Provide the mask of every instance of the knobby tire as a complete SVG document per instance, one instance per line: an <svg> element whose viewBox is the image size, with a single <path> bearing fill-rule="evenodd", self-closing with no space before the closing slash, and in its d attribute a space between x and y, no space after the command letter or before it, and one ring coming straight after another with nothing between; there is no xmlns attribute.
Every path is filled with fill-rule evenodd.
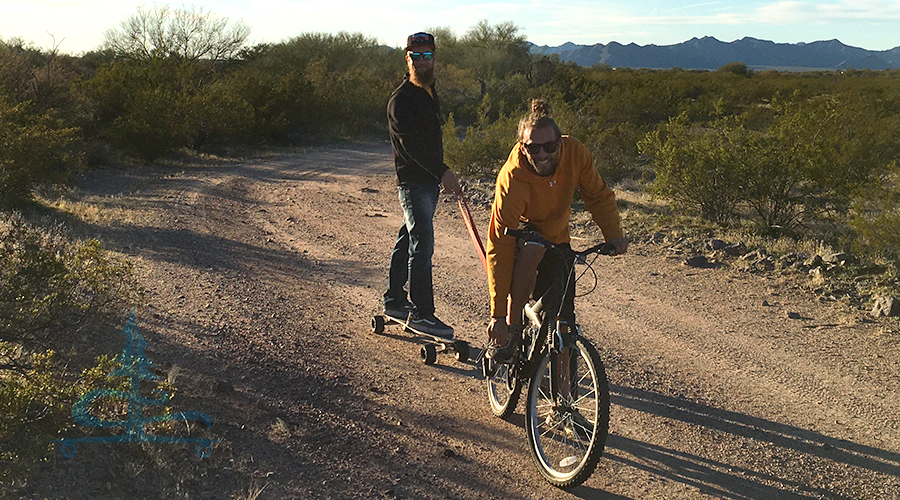
<svg viewBox="0 0 900 500"><path fill-rule="evenodd" d="M528 387L526 411L526 431L532 458L545 479L554 486L565 489L580 485L590 477L600 460L608 437L610 395L604 366L596 349L588 339L579 337L571 351L577 362L577 373L569 379L577 382L577 390L571 390L572 396L566 404L555 404L549 386L549 365L558 353L548 353L542 357ZM588 432L580 423L586 422L593 428ZM576 409L582 417L573 417L572 408Z"/></svg>

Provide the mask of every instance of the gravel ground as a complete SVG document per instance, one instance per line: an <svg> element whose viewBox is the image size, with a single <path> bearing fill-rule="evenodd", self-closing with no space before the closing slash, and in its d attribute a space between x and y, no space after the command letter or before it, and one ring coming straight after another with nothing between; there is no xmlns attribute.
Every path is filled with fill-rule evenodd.
<svg viewBox="0 0 900 500"><path fill-rule="evenodd" d="M208 434L221 440L209 458L199 459L192 448L167 445L83 445L75 457L46 463L24 493L26 498L442 498L765 499L900 499L900 327L896 319L873 319L837 303L822 304L800 283L775 275L759 275L723 268L690 268L652 244L633 244L629 254L600 262L598 290L577 302L580 322L604 358L612 392L610 436L601 464L585 485L563 492L545 483L532 463L525 440L523 407L506 421L492 417L478 366L442 355L433 367L421 364L417 341L391 325L382 336L371 332L371 316L379 311L389 252L401 221L388 144L357 144L269 154L241 160L207 159L189 168L139 168L90 172L73 195L82 217L73 229L132 259L149 300L136 314L150 357L178 388L173 411L204 411L215 421ZM479 352L488 314L486 279L454 202L446 199L438 207L435 264L437 313ZM490 207L476 202L472 211L484 234ZM98 350L114 355L122 349L112 335Z"/></svg>

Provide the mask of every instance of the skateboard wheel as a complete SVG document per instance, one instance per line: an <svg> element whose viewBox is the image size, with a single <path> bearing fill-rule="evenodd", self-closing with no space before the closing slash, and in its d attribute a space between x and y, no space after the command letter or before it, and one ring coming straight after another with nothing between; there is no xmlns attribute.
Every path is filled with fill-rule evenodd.
<svg viewBox="0 0 900 500"><path fill-rule="evenodd" d="M385 329L385 318L379 315L375 315L372 319L371 327L372 325L372 331L376 334L382 334Z"/></svg>
<svg viewBox="0 0 900 500"><path fill-rule="evenodd" d="M420 355L422 360L425 365L430 365L435 363L437 356L437 351L435 346L430 344L426 344L421 347L420 351Z"/></svg>
<svg viewBox="0 0 900 500"><path fill-rule="evenodd" d="M465 362L469 359L470 351L468 343L464 341L458 340L454 342L453 348L454 346L455 356L456 360L460 362Z"/></svg>

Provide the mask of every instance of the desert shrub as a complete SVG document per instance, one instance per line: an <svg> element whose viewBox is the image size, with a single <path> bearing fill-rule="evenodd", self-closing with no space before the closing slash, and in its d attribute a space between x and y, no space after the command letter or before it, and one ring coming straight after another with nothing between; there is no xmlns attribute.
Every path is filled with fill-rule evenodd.
<svg viewBox="0 0 900 500"><path fill-rule="evenodd" d="M382 46L375 40L356 34L342 32L336 35L314 33L304 34L282 43L259 45L246 52L242 61L223 76L223 85L234 90L234 95L246 102L252 114L247 121L251 125L249 133L253 140L278 143L301 143L328 137L359 137L385 130L384 109L391 90L399 84L403 71L403 54Z"/></svg>
<svg viewBox="0 0 900 500"><path fill-rule="evenodd" d="M591 152L595 165L605 180L611 183L616 183L629 179L640 179L637 143L646 132L629 123L622 123L599 131L584 138L583 141Z"/></svg>
<svg viewBox="0 0 900 500"><path fill-rule="evenodd" d="M495 175L508 157L515 140L517 119L506 117L489 124L485 122L467 127L464 136L460 139L457 134L457 129L452 113L443 128L444 152L445 163L456 173L461 175L479 177L486 176L490 177Z"/></svg>
<svg viewBox="0 0 900 500"><path fill-rule="evenodd" d="M36 114L30 110L27 102L12 104L8 102L0 88L0 206L13 206L31 198L33 188L38 185L62 182L72 171L81 165L81 157L72 145L79 138L77 129L66 126L50 112Z"/></svg>
<svg viewBox="0 0 900 500"><path fill-rule="evenodd" d="M120 311L139 300L140 294L128 262L111 256L96 240L74 241L68 238L61 229L43 229L27 222L19 215L1 214L0 219L0 496L9 493L17 480L22 480L33 465L52 456L54 439L71 426L70 411L75 399L92 388L109 372L109 359L101 358L96 366L81 373L73 366L73 358L61 359L55 354L53 346L67 347L72 345L73 336L86 326L98 324L102 314Z"/></svg>
<svg viewBox="0 0 900 500"><path fill-rule="evenodd" d="M117 147L137 154L147 160L154 160L190 143L190 135L188 127L189 101L195 91L192 87L191 80L196 70L193 64L174 60L157 58L149 61L120 60L99 68L94 77L84 83L83 90L92 103L94 118L91 132L108 141Z"/></svg>
<svg viewBox="0 0 900 500"><path fill-rule="evenodd" d="M283 73L262 70L254 63L250 63L228 77L228 85L235 90L250 107L253 116L250 133L251 139L265 143L283 144L293 142L298 132L304 128L307 116L314 112L310 100L296 97L312 95L313 90L312 85L301 72L295 70Z"/></svg>
<svg viewBox="0 0 900 500"><path fill-rule="evenodd" d="M20 347L10 343L0 341L0 364L5 364L6 369L0 372L0 453L0 495L11 494L26 481L30 470L38 463L50 459L56 450L53 440L62 437L63 433L74 426L71 416L72 406L79 397L88 391L108 385L105 378L114 365L109 356L99 357L95 366L83 370L80 375L70 373L53 350L31 353L23 352Z"/></svg>
<svg viewBox="0 0 900 500"><path fill-rule="evenodd" d="M247 143L251 137L254 114L252 107L239 93L235 87L222 80L217 80L199 89L189 100L188 129L190 145L197 150L206 147L219 147Z"/></svg>
<svg viewBox="0 0 900 500"><path fill-rule="evenodd" d="M852 192L868 184L885 166L890 145L884 136L884 128L876 108L864 113L851 96L830 96L814 99L798 99L796 95L787 100L775 99L772 105L775 111L772 125L750 145L746 152L742 195L752 214L763 228L778 228L790 231L809 227L824 218L836 216L838 220L845 220Z"/></svg>
<svg viewBox="0 0 900 500"><path fill-rule="evenodd" d="M42 229L25 222L21 216L0 216L0 341L12 342L29 348L54 343L56 336L73 332L87 320L102 313L134 303L140 298L140 292L133 277L130 262L107 253L97 240L72 241L59 229Z"/></svg>
<svg viewBox="0 0 900 500"><path fill-rule="evenodd" d="M793 232L813 230L823 233L805 235L815 238L843 233L820 223L825 219L844 220L852 192L869 183L881 170L894 147L880 120L861 111L848 99L833 97L806 100L795 95L791 100L775 100L772 105L775 111L770 125L762 131L749 130L740 117L722 117L707 127L692 123L685 114L646 136L640 143L641 151L656 157L656 178L651 189L680 205L696 207L704 218L717 222L727 222L740 215L753 221L765 232Z"/></svg>
<svg viewBox="0 0 900 500"><path fill-rule="evenodd" d="M0 87L7 95L9 101L16 104L27 102L33 112L40 114L53 110L57 115L69 120L74 118L78 111L77 95L72 91L73 83L82 76L84 69L79 58L59 54L56 49L46 50L34 47L20 40L0 40Z"/></svg>
<svg viewBox="0 0 900 500"><path fill-rule="evenodd" d="M857 251L878 258L887 259L900 263L900 167L894 162L892 171L884 176L879 183L873 185L859 194L853 202L850 223L858 236L854 243Z"/></svg>
<svg viewBox="0 0 900 500"><path fill-rule="evenodd" d="M738 145L746 141L747 135L744 129L726 120L719 121L709 130L692 125L687 115L683 113L659 129L651 132L638 144L641 152L653 156L655 160L655 179L650 190L673 201L676 207L686 207L697 210L706 219L714 222L725 223L731 221L735 216L741 196L741 159Z"/></svg>
<svg viewBox="0 0 900 500"><path fill-rule="evenodd" d="M222 79L202 63L172 59L152 59L148 61L138 60L119 60L102 67L83 87L85 94L92 100L95 117L92 133L110 142L117 147L134 153L146 160L152 161L183 147L219 146L245 142L249 135L254 116L252 106L241 96L239 88Z"/></svg>
<svg viewBox="0 0 900 500"><path fill-rule="evenodd" d="M242 51L250 30L242 22L231 23L226 19L196 8L171 9L167 6L156 6L151 9L139 7L135 14L123 20L120 27L105 32L105 51L116 56L104 64L80 87L89 104L92 117L88 133L151 161L182 147L196 147L212 143L240 142L246 139L248 125L253 122L250 107L234 89L221 85L221 75Z"/></svg>
<svg viewBox="0 0 900 500"><path fill-rule="evenodd" d="M140 5L132 15L122 20L119 27L107 30L104 35L104 48L124 57L141 60L150 60L156 58L173 58L192 61L215 61L232 59L243 49L250 32L250 27L241 21L233 23L227 19L195 7L185 7L173 9L166 5L155 5L152 9Z"/></svg>

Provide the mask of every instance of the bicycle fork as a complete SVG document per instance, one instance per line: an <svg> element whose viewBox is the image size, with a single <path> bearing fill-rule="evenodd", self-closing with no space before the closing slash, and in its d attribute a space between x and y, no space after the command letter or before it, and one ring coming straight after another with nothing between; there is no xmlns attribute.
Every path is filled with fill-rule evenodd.
<svg viewBox="0 0 900 500"><path fill-rule="evenodd" d="M550 392L553 396L554 410L560 410L567 411L571 409L576 397L574 379L578 371L578 363L577 348L574 341L578 334L580 329L577 325L573 326L561 322L557 322L550 345L550 364L548 368L550 373ZM571 335L571 339L565 338Z"/></svg>

